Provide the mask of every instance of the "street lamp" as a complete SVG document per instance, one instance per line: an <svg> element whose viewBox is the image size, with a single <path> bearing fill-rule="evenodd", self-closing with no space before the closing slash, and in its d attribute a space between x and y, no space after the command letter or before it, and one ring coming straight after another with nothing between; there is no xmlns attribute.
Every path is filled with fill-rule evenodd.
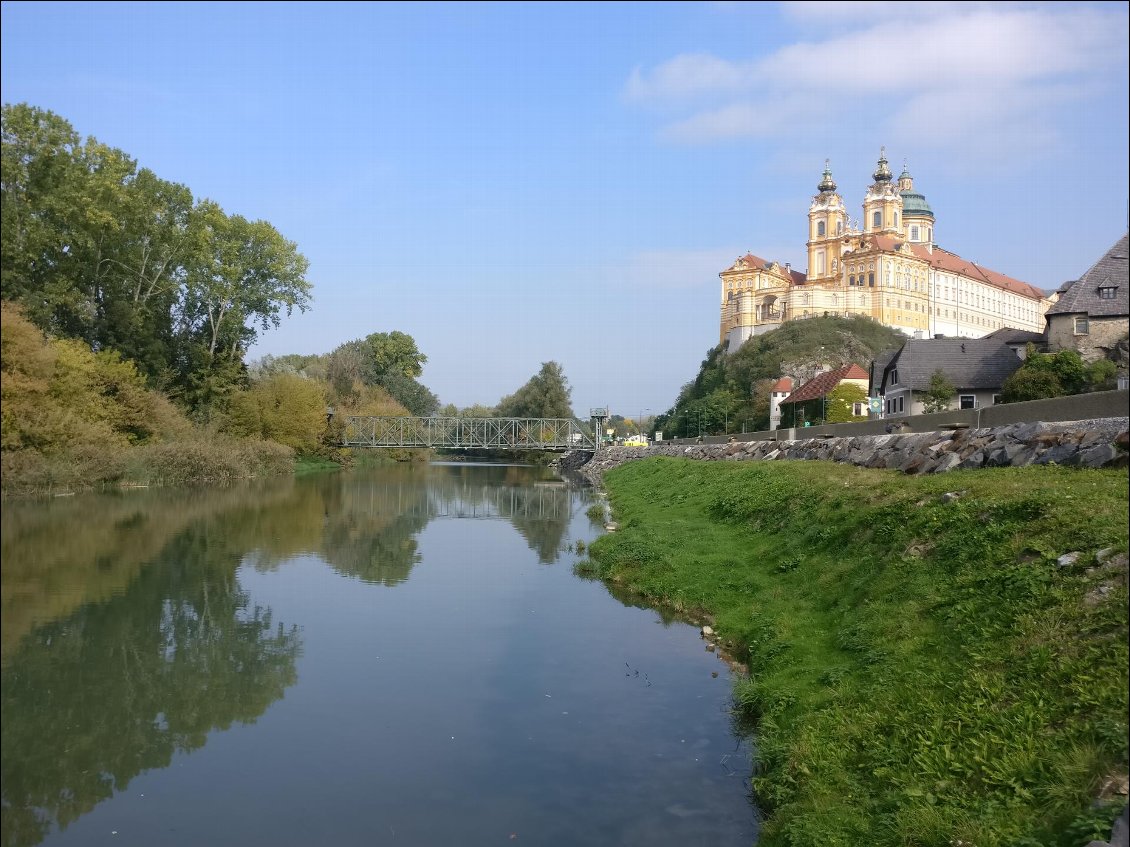
<svg viewBox="0 0 1130 847"><path fill-rule="evenodd" d="M640 411L640 416L637 420L637 428L641 437L643 434L642 427L643 417L644 411L649 412L652 410L649 408Z"/></svg>

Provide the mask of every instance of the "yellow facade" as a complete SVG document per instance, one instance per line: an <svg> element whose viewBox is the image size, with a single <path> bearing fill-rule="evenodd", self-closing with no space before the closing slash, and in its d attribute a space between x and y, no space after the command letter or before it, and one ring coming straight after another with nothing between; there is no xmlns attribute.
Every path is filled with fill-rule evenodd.
<svg viewBox="0 0 1130 847"><path fill-rule="evenodd" d="M775 329L786 321L822 315L865 315L914 337L980 337L1005 326L1040 332L1044 327L1044 313L1051 303L1038 288L982 267L936 246L934 214L905 169L895 182L883 152L864 199L862 224L850 220L827 165L808 213L807 272L802 274L784 265L747 254L721 273L720 341L733 350L748 338Z"/></svg>

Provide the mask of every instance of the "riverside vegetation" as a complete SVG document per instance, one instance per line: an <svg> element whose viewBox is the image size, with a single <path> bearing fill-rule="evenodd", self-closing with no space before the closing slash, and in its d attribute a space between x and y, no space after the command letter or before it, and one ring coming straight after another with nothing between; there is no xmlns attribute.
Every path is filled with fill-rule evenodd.
<svg viewBox="0 0 1130 847"><path fill-rule="evenodd" d="M355 457L337 448L342 418L348 415L432 415L440 402L418 379L427 360L410 335L396 330L345 342L328 354L272 356L248 365L244 357L261 333L279 326L283 317L309 308L312 297L305 256L269 223L237 216L140 166L125 152L80 136L64 118L24 103L2 107L0 280L2 284L2 493L56 493L109 485L216 481L291 472L297 455L300 470L349 464ZM549 361L527 384L499 402L498 415L572 418L567 381L558 364ZM362 461L418 459L426 450L368 451ZM496 411L476 406L464 414L490 416Z"/></svg>
<svg viewBox="0 0 1130 847"><path fill-rule="evenodd" d="M1111 822L1127 800L1127 495L1125 471L1041 467L989 469L920 477L822 462L713 463L658 457L628 463L605 474L619 530L596 541L578 570L712 624L723 644L750 669L734 686L738 711L756 720L758 761L753 781L757 803L767 815L760 844L806 847L813 845L1080 845L1109 835Z"/></svg>

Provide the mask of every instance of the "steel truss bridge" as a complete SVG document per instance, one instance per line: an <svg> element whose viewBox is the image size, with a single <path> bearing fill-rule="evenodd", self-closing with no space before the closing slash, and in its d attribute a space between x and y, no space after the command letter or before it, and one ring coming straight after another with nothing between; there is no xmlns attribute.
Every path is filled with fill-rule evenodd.
<svg viewBox="0 0 1130 847"><path fill-rule="evenodd" d="M380 447L567 451L571 449L596 450L593 438L578 420L563 418L376 417L362 416L346 416L340 445L344 447Z"/></svg>

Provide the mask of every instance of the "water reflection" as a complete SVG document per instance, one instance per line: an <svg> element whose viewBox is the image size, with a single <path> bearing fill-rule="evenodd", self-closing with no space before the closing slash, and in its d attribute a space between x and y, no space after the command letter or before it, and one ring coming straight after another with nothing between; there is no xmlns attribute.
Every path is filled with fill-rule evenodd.
<svg viewBox="0 0 1130 847"><path fill-rule="evenodd" d="M6 504L2 516L2 642L2 844L36 845L55 827L63 829L146 770L168 766L173 754L200 748L211 731L254 721L295 682L301 639L297 626L274 622L272 611L252 602L235 575L242 562L266 572L302 553L316 554L341 575L389 587L405 581L420 558L416 539L430 520L443 519L509 520L544 563L557 559L573 510L574 492L527 468L444 466L394 466L378 473L277 480L225 488L160 490Z"/></svg>
<svg viewBox="0 0 1130 847"><path fill-rule="evenodd" d="M169 541L162 565L142 569L126 591L100 602L89 602L65 618L40 626L26 637L3 671L0 698L2 746L3 845L36 845L55 827L62 829L128 784L141 771L168 766L174 753L201 747L210 731L256 720L296 680L295 663L301 645L296 627L273 623L271 611L251 602L234 577L238 559L221 545L209 545L206 534L189 529Z"/></svg>

